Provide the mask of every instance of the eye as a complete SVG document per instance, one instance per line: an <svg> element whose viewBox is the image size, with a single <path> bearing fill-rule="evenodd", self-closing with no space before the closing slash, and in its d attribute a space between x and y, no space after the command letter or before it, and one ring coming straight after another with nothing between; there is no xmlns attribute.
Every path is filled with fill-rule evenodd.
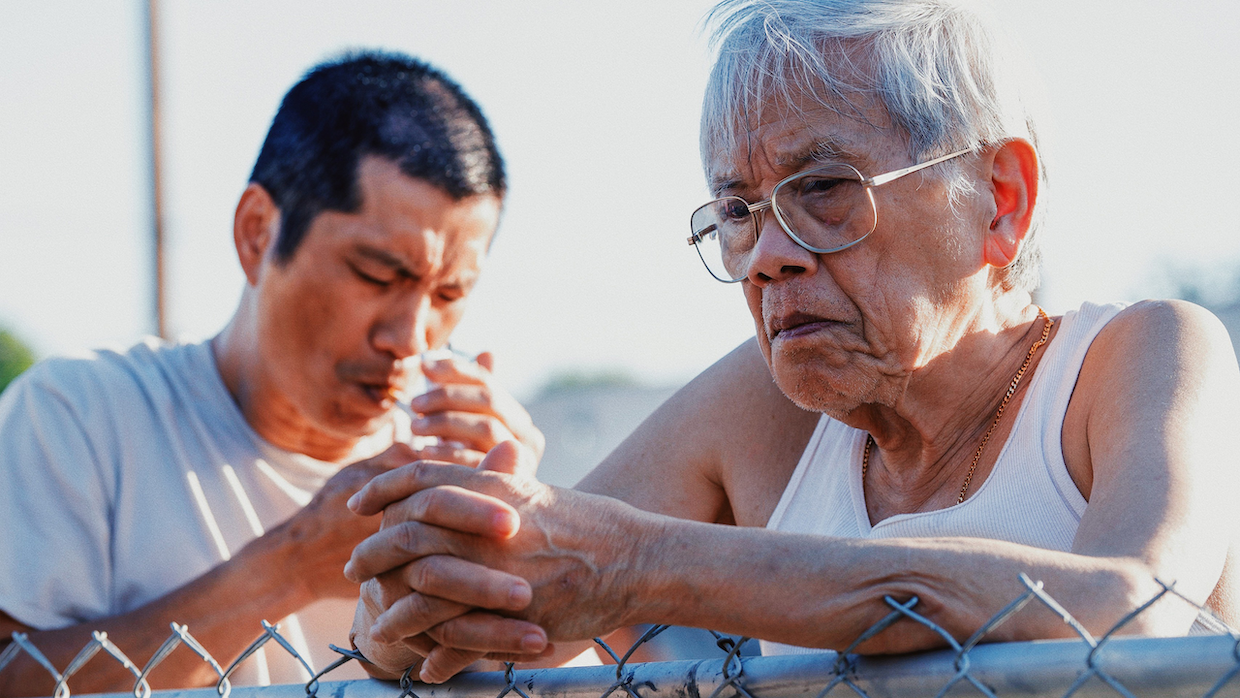
<svg viewBox="0 0 1240 698"><path fill-rule="evenodd" d="M382 278L371 272L365 271L355 264L350 263L349 265L354 274L363 281L369 284L382 288L388 287L393 281L393 279Z"/></svg>
<svg viewBox="0 0 1240 698"><path fill-rule="evenodd" d="M466 298L472 288L472 283L467 285L458 285L454 284L439 287L435 292L435 296L441 304L453 304Z"/></svg>
<svg viewBox="0 0 1240 698"><path fill-rule="evenodd" d="M830 193L847 180L835 177L813 176L807 176L795 181L796 190L803 195L824 195Z"/></svg>
<svg viewBox="0 0 1240 698"><path fill-rule="evenodd" d="M719 202L717 212L722 222L734 222L745 218L750 215L748 204L739 199L732 198L723 200Z"/></svg>

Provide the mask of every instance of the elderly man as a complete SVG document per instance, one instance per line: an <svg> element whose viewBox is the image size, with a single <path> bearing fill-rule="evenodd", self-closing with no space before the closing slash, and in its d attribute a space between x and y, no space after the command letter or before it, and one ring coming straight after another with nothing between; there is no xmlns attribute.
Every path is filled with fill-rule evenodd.
<svg viewBox="0 0 1240 698"><path fill-rule="evenodd" d="M335 658L327 644L345 644L359 589L340 573L353 547L378 526L351 514L343 504L371 475L422 456L473 465L496 443L514 437L539 452L543 440L523 409L492 382L490 357L419 362L419 354L445 347L476 281L497 224L506 185L503 164L487 123L476 105L444 74L409 56L364 52L318 66L285 95L236 210L233 239L247 282L236 314L217 337L201 344L142 343L125 352L43 362L8 388L0 405L0 644L20 630L61 670L99 629L136 662L143 664L170 634L169 623L182 623L221 663L231 661L261 632L260 619L282 622L281 633L319 668ZM279 649L246 661L233 676L234 683L296 682L309 678L293 658ZM155 686L201 685L217 678L206 663L182 648L150 675ZM47 672L25 656L0 674L0 695L48 695L54 686ZM74 691L129 690L135 679L116 662L96 660L72 678ZM396 404L418 390L422 376L440 387L413 398L408 417Z"/></svg>
<svg viewBox="0 0 1240 698"><path fill-rule="evenodd" d="M1034 131L997 40L974 15L941 0L727 2L717 13L721 43L705 101L702 138L705 171L716 199L694 211L690 241L717 280L741 284L757 334L669 400L572 492L502 473L527 457L507 444L490 452L482 470L418 463L380 475L349 502L360 515L384 512L383 529L356 549L345 574L364 583L354 641L385 676L427 655L420 676L441 681L480 651L520 658L636 622L689 625L760 637L768 654L800 647L841 649L890 611L883 597L919 598L917 611L962 639L1021 592L1020 572L1038 580L1092 631L1104 631L1167 582L1227 620L1236 620L1233 528L1240 371L1222 324L1196 306L1175 302L1093 305L1052 318L1030 300L1037 278L1036 231L1042 171ZM1209 622L1190 604L1168 599L1140 615L1125 630L1153 634L1179 634ZM1070 636L1072 630L1045 608L1029 607L988 637L1009 640ZM862 652L900 652L935 647L942 639L911 623L868 640Z"/></svg>

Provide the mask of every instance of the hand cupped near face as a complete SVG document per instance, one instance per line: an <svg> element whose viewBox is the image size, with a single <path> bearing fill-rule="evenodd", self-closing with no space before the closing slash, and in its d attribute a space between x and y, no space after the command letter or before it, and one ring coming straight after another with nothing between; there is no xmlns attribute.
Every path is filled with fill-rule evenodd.
<svg viewBox="0 0 1240 698"><path fill-rule="evenodd" d="M444 346L463 313L466 299L476 281L499 215L500 199L488 195L457 200L426 182L403 175L395 164L372 156L362 160L357 175L362 204L356 212L325 211L316 216L290 260L277 260L270 245L255 283L261 391L274 414L258 429L269 441L287 447L294 434L312 431L326 440L354 440L380 429L393 404L392 393L404 388L410 377L402 361L430 349Z"/></svg>

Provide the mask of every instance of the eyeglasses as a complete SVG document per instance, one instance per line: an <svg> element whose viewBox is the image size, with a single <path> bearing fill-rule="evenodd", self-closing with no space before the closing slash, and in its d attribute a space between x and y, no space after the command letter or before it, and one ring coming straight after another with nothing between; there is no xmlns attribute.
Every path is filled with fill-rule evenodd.
<svg viewBox="0 0 1240 698"><path fill-rule="evenodd" d="M760 214L770 208L782 228L795 243L812 253L825 254L842 251L864 240L877 226L877 211L872 189L918 171L968 153L972 149L964 149L915 165L868 178L847 164L834 164L817 167L794 174L777 183L768 200L752 204L739 197L731 196L716 199L695 210L691 217L691 235L687 242L695 248L710 273L721 282L734 283L747 277L761 227Z"/></svg>

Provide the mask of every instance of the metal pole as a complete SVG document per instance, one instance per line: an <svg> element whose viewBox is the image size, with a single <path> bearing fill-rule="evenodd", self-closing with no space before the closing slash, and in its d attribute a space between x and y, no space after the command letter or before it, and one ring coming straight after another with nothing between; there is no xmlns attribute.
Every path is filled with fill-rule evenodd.
<svg viewBox="0 0 1240 698"><path fill-rule="evenodd" d="M158 10L158 0L147 0L146 7L147 22L148 78L150 101L150 176L152 212L154 317L155 327L159 336L166 339L170 337L167 315L162 178L162 156L161 141L159 49L158 30L159 19Z"/></svg>
<svg viewBox="0 0 1240 698"><path fill-rule="evenodd" d="M517 670L510 685L503 672L465 674L441 685L412 684L413 695L423 698L602 698L746 698L820 698L827 687L834 686L825 698L932 698L951 685L950 695L985 696L975 685L979 684L1000 698L1115 698L1126 695L1114 687L1119 685L1131 695L1162 698L1235 697L1240 694L1240 649L1235 638L1223 635L1168 638L1113 637L1094 655L1083 641L1066 640L978 645L964 659L949 651L885 657L851 658L838 668L835 653L744 658L739 676L733 667L731 682L724 676L722 658L627 665L618 680L615 666ZM398 698L406 694L394 683L371 680L332 682L328 673L318 687L316 696L336 698ZM233 688L229 698L308 698L304 685ZM153 692L153 698L220 698L215 688ZM115 693L110 698L132 698L133 693ZM834 683L846 678L853 686Z"/></svg>

